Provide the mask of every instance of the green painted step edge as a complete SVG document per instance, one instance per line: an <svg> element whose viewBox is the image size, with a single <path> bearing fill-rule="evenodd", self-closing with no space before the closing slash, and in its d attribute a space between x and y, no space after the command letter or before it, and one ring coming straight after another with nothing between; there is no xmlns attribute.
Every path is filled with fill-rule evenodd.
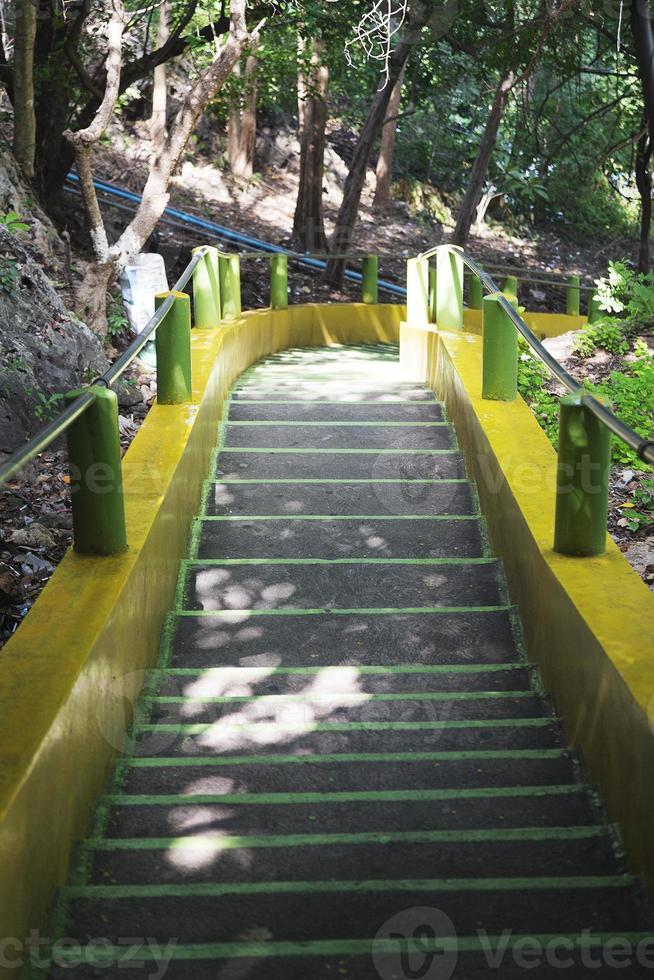
<svg viewBox="0 0 654 980"><path fill-rule="evenodd" d="M444 410L444 403L435 399L395 399L386 401L364 400L324 400L318 401L314 399L299 400L283 399L257 400L255 404L260 405L311 405L315 406L344 405L356 406L360 405L369 406L409 405L414 406L428 405L431 407L435 405ZM224 405L240 405L240 402L226 399Z"/></svg>
<svg viewBox="0 0 654 980"><path fill-rule="evenodd" d="M489 556L468 558L427 558L423 559L405 558L342 558L334 559L312 558L201 558L194 558L182 559L181 564L187 567L196 566L240 566L291 565L381 565L451 566L494 564L500 566L499 558Z"/></svg>
<svg viewBox="0 0 654 980"><path fill-rule="evenodd" d="M459 449L455 447L448 449L401 449L349 448L281 448L259 447L230 447L222 446L222 451L231 454L240 453L245 454L257 453L265 455L276 454L319 454L332 455L337 454L346 455L350 454L395 455L417 455L440 456L448 455L462 457Z"/></svg>
<svg viewBox="0 0 654 980"><path fill-rule="evenodd" d="M130 945L113 946L102 943L58 948L57 955L62 963L78 964L80 960L97 965L102 963L153 962L215 960L294 957L360 956L413 951L423 954L432 951L439 953L449 950L461 953L509 950L526 938L538 942L543 950L551 943L566 942L566 951L579 949L602 949L607 943L622 940L633 948L642 943L651 943L653 934L618 930L610 933L572 934L523 934L443 937L431 940L371 938L367 939L246 942L232 942L169 946L141 944L127 961Z"/></svg>
<svg viewBox="0 0 654 980"><path fill-rule="evenodd" d="M301 755L279 754L275 755L209 756L154 757L124 756L118 760L117 765L126 769L142 768L215 767L254 765L303 765L352 763L411 762L435 762L509 760L515 761L561 759L571 758L570 749L556 749L432 752L349 753L337 753L313 755Z"/></svg>
<svg viewBox="0 0 654 980"><path fill-rule="evenodd" d="M499 604L495 606L457 607L442 606L438 607L421 607L373 608L361 607L350 608L330 607L306 609L294 608L286 608L266 610L262 609L198 610L177 610L176 615L180 617L202 617L231 618L247 616L301 616L324 615L392 615L415 614L456 614L487 613L501 611L509 611L512 607L505 605Z"/></svg>
<svg viewBox="0 0 654 980"><path fill-rule="evenodd" d="M228 418L224 422L230 427L259 427L263 426L294 427L333 427L366 428L433 428L451 428L451 423L442 420L428 421L388 421L384 420L362 421L348 421L280 420L232 420Z"/></svg>
<svg viewBox="0 0 654 980"><path fill-rule="evenodd" d="M151 703L166 704L249 704L263 701L281 703L312 703L337 699L342 702L339 707L354 706L376 702L433 701L438 702L487 700L500 699L520 699L539 698L538 694L531 690L512 691L433 692L365 693L356 693L352 694L338 693L305 694L301 693L246 695L228 695L200 697L179 695L150 695L144 699ZM347 699L351 699L351 704L347 704Z"/></svg>
<svg viewBox="0 0 654 980"><path fill-rule="evenodd" d="M527 828L455 831L429 831L374 833L294 834L286 835L217 837L213 839L208 835L166 838L89 838L82 845L83 851L193 850L197 848L220 851L249 848L266 849L313 846L376 845L426 843L463 844L532 842L575 841L601 838L612 839L608 826L594 825L583 827Z"/></svg>
<svg viewBox="0 0 654 980"><path fill-rule="evenodd" d="M303 734L325 731L329 732L374 731L417 731L470 729L481 728L511 728L544 727L551 724L560 725L560 720L553 716L542 716L535 718L486 719L458 721L397 721L337 722L316 722L305 728L300 728ZM213 730L215 723L144 723L134 727L135 734L154 731L199 734ZM222 733L228 730L249 731L298 731L298 726L293 724L285 725L279 722L262 722L228 723L223 719L220 723Z"/></svg>
<svg viewBox="0 0 654 980"><path fill-rule="evenodd" d="M592 791L591 787L581 783L573 784L529 787L488 787L472 789L351 791L221 794L107 794L100 798L104 805L139 806L171 806L197 804L218 804L273 805L361 802L399 802L499 798L514 798L576 795Z"/></svg>
<svg viewBox="0 0 654 980"><path fill-rule="evenodd" d="M267 671L264 679L270 679L278 675L289 676L317 675L327 671L353 670L360 674L376 676L381 675L408 674L457 674L492 673L506 671L536 671L536 664L508 662L499 664L451 665L436 665L404 664L389 666L342 666L336 665L289 667L263 667L223 666L219 665L203 668L187 668L155 667L148 671L148 675L203 676L213 671L246 672L261 670Z"/></svg>
<svg viewBox="0 0 654 980"><path fill-rule="evenodd" d="M530 891L550 889L619 889L632 888L638 879L629 875L589 876L515 878L419 879L340 881L323 880L303 881L239 882L154 885L102 885L64 886L61 891L66 898L114 898L217 897L227 895L339 893L413 892L455 892Z"/></svg>
<svg viewBox="0 0 654 980"><path fill-rule="evenodd" d="M275 515L202 515L196 518L197 521L204 522L231 521L235 522L256 521L297 521L301 520L324 521L358 521L363 520L386 521L404 521L411 520L440 522L445 521L480 521L480 514L462 515L323 515L299 514L285 515L273 514Z"/></svg>

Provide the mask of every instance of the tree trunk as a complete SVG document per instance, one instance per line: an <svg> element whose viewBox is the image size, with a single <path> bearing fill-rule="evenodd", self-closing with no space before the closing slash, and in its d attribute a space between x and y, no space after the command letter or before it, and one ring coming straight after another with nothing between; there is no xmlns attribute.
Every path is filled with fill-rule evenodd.
<svg viewBox="0 0 654 980"><path fill-rule="evenodd" d="M14 154L25 177L29 180L33 179L35 171L36 128L34 81L34 47L37 23L37 8L33 0L17 0L15 14L14 77L13 81L14 109Z"/></svg>
<svg viewBox="0 0 654 980"><path fill-rule="evenodd" d="M388 80L386 85L376 91L356 145L350 168L345 184L343 201L339 210L336 227L332 237L331 249L336 255L347 253L351 245L368 163L374 143L386 115L391 94L411 52L413 45L417 40L416 36L415 40L407 39L400 42L392 54L388 66ZM337 286L342 285L344 277L346 263L344 259L334 258L329 261L325 273L325 279Z"/></svg>
<svg viewBox="0 0 654 980"><path fill-rule="evenodd" d="M254 45L245 61L243 76L243 91L233 98L228 123L228 155L231 173L238 177L248 179L253 175L256 134L257 62ZM234 69L234 75L241 76L240 63Z"/></svg>
<svg viewBox="0 0 654 980"><path fill-rule="evenodd" d="M483 188L488 172L493 150L496 144L500 126L509 95L517 79L513 70L508 69L499 82L477 153L452 237L453 243L464 246L467 242L478 205L482 195Z"/></svg>
<svg viewBox="0 0 654 980"><path fill-rule="evenodd" d="M301 148L298 193L294 217L293 236L298 247L305 251L327 251L327 242L324 226L323 199L323 182L325 139L329 77L329 70L322 62L324 45L315 39L312 43L312 53L308 80L298 75L298 102L300 125L299 133Z"/></svg>
<svg viewBox="0 0 654 980"><path fill-rule="evenodd" d="M167 115L167 75L166 64L164 63L154 69L153 91L152 100L152 113L150 122L151 146L153 155L160 153L165 143ZM160 7L157 40L157 48L163 47L169 36L169 0L163 0Z"/></svg>
<svg viewBox="0 0 654 980"><path fill-rule="evenodd" d="M390 196L394 151L397 129L397 116L400 105L404 73L403 69L393 88L388 105L387 118L383 125L379 156L376 171L376 184L373 205L381 209L386 208L390 200Z"/></svg>
<svg viewBox="0 0 654 980"><path fill-rule="evenodd" d="M640 236L638 262L638 272L643 273L648 273L650 269L650 236L652 212L652 176L649 169L652 149L651 143L646 129L644 129L638 141L635 165L635 176L637 188L641 199Z"/></svg>

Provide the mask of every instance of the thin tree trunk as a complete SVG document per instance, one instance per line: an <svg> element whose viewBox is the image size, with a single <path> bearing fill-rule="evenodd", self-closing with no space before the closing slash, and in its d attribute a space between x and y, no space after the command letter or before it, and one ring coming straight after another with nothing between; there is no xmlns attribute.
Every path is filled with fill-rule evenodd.
<svg viewBox="0 0 654 980"><path fill-rule="evenodd" d="M300 136L301 148L298 193L294 218L293 235L298 247L306 251L327 250L327 241L324 228L323 195L323 178L329 71L326 65L322 63L324 48L323 43L313 40L309 79L298 80L298 94L301 123Z"/></svg>
<svg viewBox="0 0 654 980"><path fill-rule="evenodd" d="M452 237L454 244L463 245L467 242L486 179L493 151L496 144L500 126L509 95L517 79L513 69L508 69L499 82L481 139Z"/></svg>
<svg viewBox="0 0 654 980"><path fill-rule="evenodd" d="M34 79L34 47L37 23L37 8L33 0L17 0L15 12L14 74L13 82L14 106L14 154L25 177L30 180L35 176L36 130Z"/></svg>
<svg viewBox="0 0 654 980"><path fill-rule="evenodd" d="M391 56L388 67L388 80L386 86L376 91L358 140L345 184L343 200L338 214L336 227L331 240L331 250L337 255L349 252L351 245L368 163L374 143L386 115L391 93L406 63L415 41L403 40L398 45ZM346 261L335 257L329 261L325 273L326 280L339 287L343 283Z"/></svg>
<svg viewBox="0 0 654 980"><path fill-rule="evenodd" d="M150 122L152 156L161 152L165 143L167 116L167 75L166 64L164 63L154 68L154 75L152 101L152 114ZM163 47L169 37L169 0L163 0L159 10L159 20L157 36L157 48Z"/></svg>
<svg viewBox="0 0 654 980"><path fill-rule="evenodd" d="M638 262L638 272L643 273L648 273L650 269L650 237L652 213L652 177L649 167L652 149L647 130L645 128L638 139L635 167L635 176L637 188L641 199L640 236Z"/></svg>
<svg viewBox="0 0 654 980"><path fill-rule="evenodd" d="M390 196L394 151L397 129L397 116L400 104L404 77L404 69L403 69L393 88L388 105L387 118L383 125L379 156L376 169L376 186L373 201L373 205L381 209L388 207Z"/></svg>
<svg viewBox="0 0 654 980"><path fill-rule="evenodd" d="M243 75L243 92L234 97L228 121L228 155L231 172L236 176L247 179L252 176L254 168L254 156L256 137L257 60L253 47L246 58ZM234 75L241 76L240 63L234 69Z"/></svg>

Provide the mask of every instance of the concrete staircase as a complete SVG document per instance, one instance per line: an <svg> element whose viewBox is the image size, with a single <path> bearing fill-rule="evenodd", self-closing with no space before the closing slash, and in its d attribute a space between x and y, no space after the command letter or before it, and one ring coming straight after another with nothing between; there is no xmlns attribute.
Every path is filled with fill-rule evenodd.
<svg viewBox="0 0 654 980"><path fill-rule="evenodd" d="M286 351L254 366L237 382L179 584L158 668L151 673L127 754L119 761L70 885L59 895L56 928L83 945L100 936L111 943L85 964L72 946L49 971L52 978L165 976L169 980L364 980L615 977L609 938L633 950L624 977L654 976L636 945L650 935L650 919L639 881L625 873L619 842L564 735L552 707L521 649L519 623L506 594L501 565L489 550L478 502L442 407L426 389L400 381L395 346Z"/></svg>

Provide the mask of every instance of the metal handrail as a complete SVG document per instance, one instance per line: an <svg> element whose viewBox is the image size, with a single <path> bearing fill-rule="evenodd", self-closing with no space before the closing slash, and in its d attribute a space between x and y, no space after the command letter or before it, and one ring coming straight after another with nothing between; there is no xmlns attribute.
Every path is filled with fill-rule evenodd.
<svg viewBox="0 0 654 980"><path fill-rule="evenodd" d="M208 250L204 247L197 251L173 287L168 296L142 330L118 359L81 394L49 423L44 426L27 442L7 458L0 466L0 485L6 483L13 475L45 449L65 432L73 422L83 414L94 402L95 396L92 385L102 385L109 387L117 381L138 355L172 307L175 298L174 293L182 291L189 281L195 269Z"/></svg>
<svg viewBox="0 0 654 980"><path fill-rule="evenodd" d="M654 441L641 438L636 432L624 423L590 393L585 391L581 383L568 373L538 339L512 304L503 294L491 276L473 259L458 247L451 245L443 245L434 247L418 255L419 259L428 259L444 248L460 257L465 265L478 277L487 292L498 295L499 303L518 331L534 352L554 376L570 392L579 394L583 403L611 432L629 446L642 461L654 466Z"/></svg>

